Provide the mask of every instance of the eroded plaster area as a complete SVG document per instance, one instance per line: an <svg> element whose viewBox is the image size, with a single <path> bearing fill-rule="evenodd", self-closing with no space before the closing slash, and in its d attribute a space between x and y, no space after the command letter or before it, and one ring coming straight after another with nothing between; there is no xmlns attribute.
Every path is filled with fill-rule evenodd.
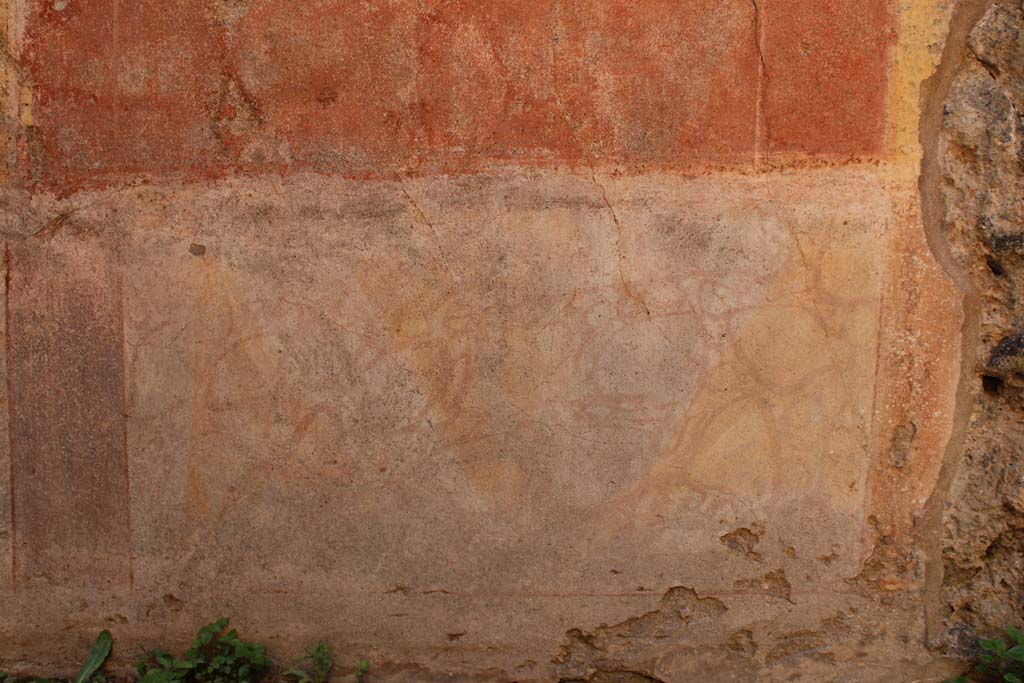
<svg viewBox="0 0 1024 683"><path fill-rule="evenodd" d="M502 649L501 660L545 658L530 670L586 677L617 662L660 680L677 680L705 660L688 655L703 644L742 642L735 666L773 675L853 656L874 591L916 590L915 579L862 570L876 544L872 525L896 503L873 487L879 407L894 385L878 361L882 320L895 319L889 273L913 287L913 278L892 264L890 183L869 167L760 176L619 178L552 173L371 184L310 176L78 194L53 219L50 206L26 207L28 228L9 246L10 300L14 338L81 339L41 360L14 342L11 371L83 383L60 404L89 423L71 426L40 415L37 428L15 421L15 455L30 467L58 466L67 449L46 457L37 449L85 431L93 440L126 436L128 479L111 473L88 487L102 502L67 515L49 477L20 476L14 481L16 538L13 604L32 611L51 585L88 585L101 573L131 596L115 613L131 634L172 614L184 624L220 603L245 623L299 623L296 634L324 628L350 642L406 643L470 661L475 648ZM113 341L91 328L108 309L122 314L107 327L123 335L124 360L102 375L125 385L66 378L82 356L106 358ZM92 569L68 563L32 526L44 523L48 534L73 539L86 524L95 524ZM886 466L926 473L936 466L919 446L884 444ZM911 443L943 440L942 402L915 418ZM955 315L950 326L915 331L939 340L956 332ZM921 243L899 247L903 258L928 259ZM105 419L104 398L123 403L123 411ZM61 321L59 338L32 317ZM112 510L128 487L130 511ZM18 409L47 402L17 395ZM356 621L331 621L339 613L362 615ZM131 553L114 543L128 533Z"/></svg>

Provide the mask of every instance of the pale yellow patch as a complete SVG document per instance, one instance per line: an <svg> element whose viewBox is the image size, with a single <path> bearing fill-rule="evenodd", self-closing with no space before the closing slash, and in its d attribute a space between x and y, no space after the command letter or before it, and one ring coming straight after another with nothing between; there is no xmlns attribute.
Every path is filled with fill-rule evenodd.
<svg viewBox="0 0 1024 683"><path fill-rule="evenodd" d="M931 76L939 62L953 4L948 0L900 0L898 12L898 41L893 51L890 68L888 122L886 135L889 154L896 166L895 170L899 177L915 179L921 156L919 140L920 90L922 82Z"/></svg>

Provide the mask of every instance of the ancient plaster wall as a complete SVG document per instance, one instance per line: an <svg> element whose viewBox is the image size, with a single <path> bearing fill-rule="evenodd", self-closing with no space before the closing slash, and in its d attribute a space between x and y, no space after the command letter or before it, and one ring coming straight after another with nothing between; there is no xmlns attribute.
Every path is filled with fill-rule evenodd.
<svg viewBox="0 0 1024 683"><path fill-rule="evenodd" d="M5 0L4 88L5 406L0 417L0 655L6 668L61 666L103 626L123 642L183 641L197 625L224 614L287 654L322 636L346 656L368 655L378 681L822 681L939 680L949 669L926 645L942 641L944 592L942 512L966 427L961 332L973 332L974 293L940 228L936 135L926 130L936 95L925 80L951 70L946 33L957 39L966 11L939 0L519 1Z"/></svg>

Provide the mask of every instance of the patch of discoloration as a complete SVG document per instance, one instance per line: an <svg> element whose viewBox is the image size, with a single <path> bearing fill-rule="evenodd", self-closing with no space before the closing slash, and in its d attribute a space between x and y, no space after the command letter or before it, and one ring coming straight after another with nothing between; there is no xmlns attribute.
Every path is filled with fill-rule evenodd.
<svg viewBox="0 0 1024 683"><path fill-rule="evenodd" d="M212 0L213 9L218 19L229 27L233 26L243 17L247 14L251 6L251 0Z"/></svg>
<svg viewBox="0 0 1024 683"><path fill-rule="evenodd" d="M893 432L890 449L890 461L893 467L901 469L907 465L911 455L914 439L916 436L917 428L913 421L909 421L897 426Z"/></svg>
<svg viewBox="0 0 1024 683"><path fill-rule="evenodd" d="M745 527L741 527L733 531L723 535L719 539L721 543L732 550L740 553L753 560L759 562L763 561L762 556L755 549L763 533L760 529L754 530Z"/></svg>
<svg viewBox="0 0 1024 683"><path fill-rule="evenodd" d="M663 595L656 610L644 614L610 626L599 626L592 634L574 630L568 632L557 662L565 680L600 680L616 671L620 675L646 676L648 680L661 680L649 672L653 670L649 651L663 642L679 641L685 637L686 631L692 627L700 629L705 622L716 620L728 610L719 599L699 596L697 592L687 587L673 587Z"/></svg>
<svg viewBox="0 0 1024 683"><path fill-rule="evenodd" d="M121 274L115 257L104 244L89 234L90 225L70 221L61 233L9 244L7 266L7 342L14 546L14 581L20 585L129 584L131 574L129 509L123 395Z"/></svg>
<svg viewBox="0 0 1024 683"><path fill-rule="evenodd" d="M261 125L262 121L259 104L251 97L244 93L237 79L230 75L223 78L217 113L213 116L212 125L216 136L221 145L228 150L235 148L245 143L245 139L249 136Z"/></svg>

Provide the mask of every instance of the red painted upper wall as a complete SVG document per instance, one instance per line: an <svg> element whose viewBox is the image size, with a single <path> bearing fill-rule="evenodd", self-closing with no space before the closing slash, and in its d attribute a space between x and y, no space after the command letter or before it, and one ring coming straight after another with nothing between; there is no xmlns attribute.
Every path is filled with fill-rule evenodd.
<svg viewBox="0 0 1024 683"><path fill-rule="evenodd" d="M34 0L23 57L35 80L36 148L25 152L26 171L54 187L102 183L124 174L306 168L362 176L474 171L501 164L590 166L609 163L635 168L691 170L712 167L750 167L756 154L837 158L876 156L882 152L887 49L892 37L886 0L644 0L71 0L59 11L52 0Z"/></svg>

